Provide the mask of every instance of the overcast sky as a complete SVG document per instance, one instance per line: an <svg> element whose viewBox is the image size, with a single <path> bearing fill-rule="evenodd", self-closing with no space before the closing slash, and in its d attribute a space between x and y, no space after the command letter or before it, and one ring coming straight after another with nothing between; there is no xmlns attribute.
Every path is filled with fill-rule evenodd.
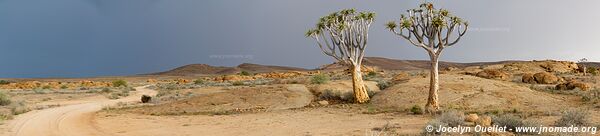
<svg viewBox="0 0 600 136"><path fill-rule="evenodd" d="M377 56L398 59L428 59L423 49L415 47L384 29L384 24L399 17L407 9L417 7L421 1L379 0L375 1L355 0L142 0L0 0L0 77L79 77L113 75L128 75L162 71L186 64L201 63L223 66L234 66L244 62L312 68L334 61L321 53L312 39L304 38L304 31L313 27L318 18L331 12L346 8L353 8L377 12L376 20L371 28L367 56ZM600 8L600 1L588 0L569 1L565 0L449 0L447 1L433 1L437 6L446 9L470 22L471 29L459 44L445 50L441 60L460 62L547 59L574 60L585 56L592 61L600 61Z"/></svg>

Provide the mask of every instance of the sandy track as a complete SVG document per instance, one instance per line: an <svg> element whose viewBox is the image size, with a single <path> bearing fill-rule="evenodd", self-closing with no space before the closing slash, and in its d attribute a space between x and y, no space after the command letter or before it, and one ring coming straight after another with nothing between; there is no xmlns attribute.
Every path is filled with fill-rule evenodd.
<svg viewBox="0 0 600 136"><path fill-rule="evenodd" d="M115 100L102 99L95 101L59 107L35 111L29 112L18 116L13 120L9 122L9 131L10 135L21 136L66 136L99 135L111 135L97 130L94 124L94 114L105 106L113 105L119 102L128 102L139 101L140 96L144 94L151 95L156 95L155 91L145 88L146 86L136 87L136 91L132 91L130 96Z"/></svg>

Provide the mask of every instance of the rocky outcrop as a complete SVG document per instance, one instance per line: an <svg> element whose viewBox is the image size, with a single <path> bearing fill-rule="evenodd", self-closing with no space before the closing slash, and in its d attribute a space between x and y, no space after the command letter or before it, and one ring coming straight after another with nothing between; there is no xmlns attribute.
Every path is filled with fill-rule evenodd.
<svg viewBox="0 0 600 136"><path fill-rule="evenodd" d="M568 82L556 85L556 89L559 90L573 90L577 88L579 88L581 90L586 91L591 89L591 86L585 83L574 81L570 81Z"/></svg>
<svg viewBox="0 0 600 136"><path fill-rule="evenodd" d="M522 78L522 82L525 83L533 84L537 83L537 82L534 77L534 74L528 73L524 73L526 74L523 74Z"/></svg>
<svg viewBox="0 0 600 136"><path fill-rule="evenodd" d="M561 79L555 75L547 72L541 72L533 75L533 76L535 79L536 83L541 84L555 84L562 80Z"/></svg>
<svg viewBox="0 0 600 136"><path fill-rule="evenodd" d="M477 73L476 76L479 77L490 79L494 79L507 80L510 78L510 75L502 71L495 69L487 69Z"/></svg>

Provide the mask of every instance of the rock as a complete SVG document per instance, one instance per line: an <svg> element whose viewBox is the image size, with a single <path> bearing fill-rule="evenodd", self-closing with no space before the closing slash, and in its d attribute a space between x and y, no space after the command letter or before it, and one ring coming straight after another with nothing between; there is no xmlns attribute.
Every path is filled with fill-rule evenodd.
<svg viewBox="0 0 600 136"><path fill-rule="evenodd" d="M476 114L470 114L466 116L465 121L470 122L476 122L479 118L480 117Z"/></svg>
<svg viewBox="0 0 600 136"><path fill-rule="evenodd" d="M141 98L141 102L144 103L148 103L151 99L153 97L146 95L142 95Z"/></svg>
<svg viewBox="0 0 600 136"><path fill-rule="evenodd" d="M576 72L579 67L575 62L565 61L547 60L543 61L540 61L540 66L548 72L562 72L560 73L569 72ZM536 62L535 60L534 62Z"/></svg>
<svg viewBox="0 0 600 136"><path fill-rule="evenodd" d="M550 73L546 72L541 72L533 75L535 79L536 82L540 84L554 84L559 82L560 81L559 77L556 76Z"/></svg>
<svg viewBox="0 0 600 136"><path fill-rule="evenodd" d="M475 122L476 125L485 126L483 127L490 126L491 126L492 122L492 118L489 116L481 116L483 117L479 117Z"/></svg>
<svg viewBox="0 0 600 136"><path fill-rule="evenodd" d="M556 87L554 87L558 90L573 90L577 88L582 89L580 90L586 91L591 89L590 85L588 85L588 84L575 81L570 81L568 82L556 85Z"/></svg>
<svg viewBox="0 0 600 136"><path fill-rule="evenodd" d="M254 77L250 76L234 75L225 75L221 76L218 76L213 79L215 81L221 82L232 81L237 81L250 80L257 79Z"/></svg>
<svg viewBox="0 0 600 136"><path fill-rule="evenodd" d="M526 74L523 74L522 78L522 82L525 83L533 84L537 83L537 82L534 77L534 74L528 73L524 73Z"/></svg>
<svg viewBox="0 0 600 136"><path fill-rule="evenodd" d="M409 79L409 74L405 72L401 72L397 74L392 78L392 81L396 82L399 81L405 81Z"/></svg>
<svg viewBox="0 0 600 136"><path fill-rule="evenodd" d="M185 79L180 79L182 78L178 79L175 80L176 84L187 84L191 82L192 81Z"/></svg>
<svg viewBox="0 0 600 136"><path fill-rule="evenodd" d="M145 82L150 83L156 83L158 81L155 79L147 79L147 81Z"/></svg>
<svg viewBox="0 0 600 136"><path fill-rule="evenodd" d="M329 102L326 100L323 100L316 102L323 106L329 105Z"/></svg>
<svg viewBox="0 0 600 136"><path fill-rule="evenodd" d="M456 67L455 67L447 67L443 69L446 71L455 71L460 69Z"/></svg>
<svg viewBox="0 0 600 136"><path fill-rule="evenodd" d="M479 77L490 79L495 79L506 80L510 78L510 76L506 73L502 71L495 69L487 69L477 73L476 76Z"/></svg>
<svg viewBox="0 0 600 136"><path fill-rule="evenodd" d="M289 72L276 72L264 73L256 74L257 77L266 78L290 78L299 76L304 75L305 75L304 73L296 71L293 71Z"/></svg>

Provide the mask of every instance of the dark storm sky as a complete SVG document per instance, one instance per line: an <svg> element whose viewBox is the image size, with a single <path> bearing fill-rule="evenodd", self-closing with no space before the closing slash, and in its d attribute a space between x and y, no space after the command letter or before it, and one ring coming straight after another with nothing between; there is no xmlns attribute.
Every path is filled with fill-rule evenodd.
<svg viewBox="0 0 600 136"><path fill-rule="evenodd" d="M0 78L15 77L79 77L113 75L127 75L162 71L186 64L197 63L225 66L234 66L244 62L314 68L334 60L323 55L311 39L305 38L303 34L309 28L313 27L319 17L344 8L373 11L377 13L376 21L371 28L367 56L378 56L399 59L427 59L425 52L396 37L385 29L383 23L396 18L407 9L417 7L420 1L380 0L376 1L354 0L142 0L0 0ZM599 2L590 0L571 1L545 0L507 0L503 1L491 0L453 0L451 1L433 1L440 7L447 9L469 21L471 25L471 29L458 45L446 50L441 60L465 62L480 61L548 59L575 60L584 56L593 61L599 61L600 25Z"/></svg>

